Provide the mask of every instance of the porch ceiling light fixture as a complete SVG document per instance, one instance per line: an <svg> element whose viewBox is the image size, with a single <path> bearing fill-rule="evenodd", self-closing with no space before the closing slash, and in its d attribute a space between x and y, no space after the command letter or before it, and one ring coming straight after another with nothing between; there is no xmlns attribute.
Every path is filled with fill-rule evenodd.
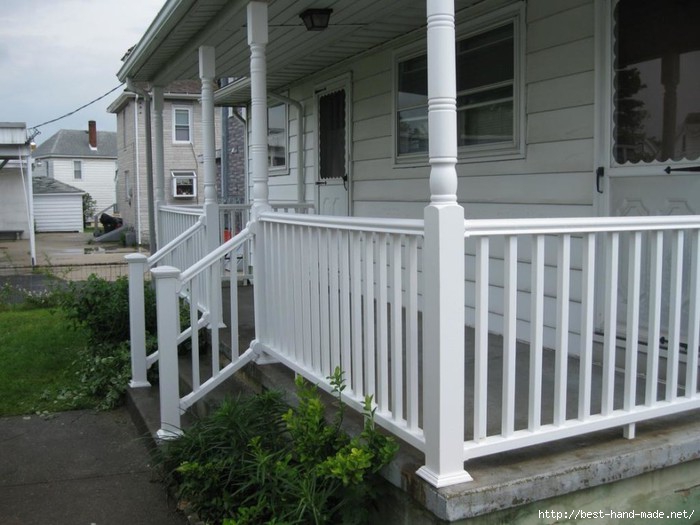
<svg viewBox="0 0 700 525"><path fill-rule="evenodd" d="M299 15L308 31L320 31L324 30L328 27L331 13L332 13L332 9L326 8L311 8L304 11Z"/></svg>

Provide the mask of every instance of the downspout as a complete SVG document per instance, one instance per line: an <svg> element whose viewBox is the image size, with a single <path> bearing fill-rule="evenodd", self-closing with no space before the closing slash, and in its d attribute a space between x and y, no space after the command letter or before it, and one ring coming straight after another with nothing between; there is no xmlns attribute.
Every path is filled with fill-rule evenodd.
<svg viewBox="0 0 700 525"><path fill-rule="evenodd" d="M148 217L149 241L149 248L151 252L155 251L156 243L154 199L153 166L152 143L151 129L152 125L151 118L151 97L147 92L134 85L132 79L127 77L127 89L144 98L145 106L145 139L146 145L147 185ZM138 234L139 244L141 244L141 228L139 227ZM137 202L139 207L139 226L140 224L140 198ZM136 141L138 145L138 130L137 128Z"/></svg>
<svg viewBox="0 0 700 525"><path fill-rule="evenodd" d="M135 93L134 122L135 152L135 167L136 189L136 221L137 241L140 246L142 240L141 235L141 216L140 193L140 173L139 138L139 131L138 106L139 94Z"/></svg>
<svg viewBox="0 0 700 525"><path fill-rule="evenodd" d="M301 102L291 98L273 93L268 93L269 97L284 103L292 105L296 108L298 117L297 122L297 200L299 204L305 203L305 179L304 166L305 158L304 135L304 108Z"/></svg>
<svg viewBox="0 0 700 525"><path fill-rule="evenodd" d="M21 176L25 199L27 205L28 227L30 246L30 259L32 268L36 265L36 249L34 227L33 194L33 187L31 159L31 152L27 154L26 159L27 163L26 178L25 182L25 172L23 164L21 149L18 154Z"/></svg>

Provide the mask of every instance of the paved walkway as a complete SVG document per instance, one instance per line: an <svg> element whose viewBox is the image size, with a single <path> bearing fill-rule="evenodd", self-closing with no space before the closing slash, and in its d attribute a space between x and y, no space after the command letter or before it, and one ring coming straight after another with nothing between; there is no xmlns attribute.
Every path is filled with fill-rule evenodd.
<svg viewBox="0 0 700 525"><path fill-rule="evenodd" d="M5 525L160 525L187 524L184 514L174 511L175 502L170 498L152 470L145 438L140 437L126 409L108 412L78 411L61 413L47 417L27 416L0 418L0 524Z"/></svg>

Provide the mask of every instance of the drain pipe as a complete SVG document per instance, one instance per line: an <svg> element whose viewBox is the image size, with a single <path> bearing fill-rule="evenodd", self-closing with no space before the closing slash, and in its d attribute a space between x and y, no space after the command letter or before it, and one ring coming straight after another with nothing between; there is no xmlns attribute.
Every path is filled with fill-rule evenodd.
<svg viewBox="0 0 700 525"><path fill-rule="evenodd" d="M140 245L142 241L141 232L141 210L140 187L140 171L139 138L139 123L138 112L139 94L134 93L134 99L135 103L134 110L134 134L135 174L136 196L136 221L137 243Z"/></svg>
<svg viewBox="0 0 700 525"><path fill-rule="evenodd" d="M151 119L151 97L146 91L136 86L133 82L131 78L127 78L127 89L139 96L143 97L145 104L145 140L146 144L147 188L148 216L149 242L149 249L152 254L155 250L156 244L154 198L153 167L152 145L151 128L152 124ZM141 244L141 229L139 226L138 233L139 244ZM138 145L138 127L135 139ZM140 225L140 209L138 213ZM138 159L137 161L137 172L138 170ZM140 208L140 200L138 200L139 206Z"/></svg>
<svg viewBox="0 0 700 525"><path fill-rule="evenodd" d="M268 93L268 97L293 106L296 108L298 117L297 120L297 182L297 200L299 204L305 204L305 181L304 164L305 160L304 137L304 108L301 102L282 95L272 93Z"/></svg>

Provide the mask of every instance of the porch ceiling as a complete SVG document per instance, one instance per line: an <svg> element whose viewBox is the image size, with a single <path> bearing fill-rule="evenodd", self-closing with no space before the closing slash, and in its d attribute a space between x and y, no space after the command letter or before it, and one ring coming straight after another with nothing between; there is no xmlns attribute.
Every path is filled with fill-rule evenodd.
<svg viewBox="0 0 700 525"><path fill-rule="evenodd" d="M425 26L425 0L330 0L323 2L316 0L270 0L269 5L269 42L267 49L268 90L278 90L300 79ZM165 5L146 33L128 56L117 75L123 82L128 76L137 82L165 85L172 81L198 78L198 48L201 44L214 46L216 50L216 76L241 78L249 75L249 50L247 41L246 14L247 0L169 0ZM333 8L329 29L318 32L307 32L298 14L310 7ZM244 88L236 93L232 89L225 102L231 104L246 102L248 90ZM458 11L480 0L457 0L455 7ZM217 103L224 102L220 96Z"/></svg>

